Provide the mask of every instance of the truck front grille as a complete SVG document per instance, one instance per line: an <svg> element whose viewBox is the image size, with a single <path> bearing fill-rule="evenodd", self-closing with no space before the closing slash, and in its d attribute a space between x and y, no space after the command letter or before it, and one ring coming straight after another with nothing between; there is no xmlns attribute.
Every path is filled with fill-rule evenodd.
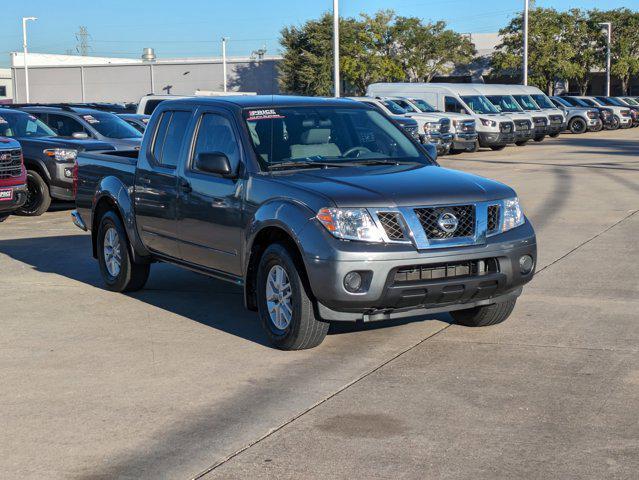
<svg viewBox="0 0 639 480"><path fill-rule="evenodd" d="M529 131L531 128L531 122L528 120L516 120L515 123L515 130L518 131Z"/></svg>
<svg viewBox="0 0 639 480"><path fill-rule="evenodd" d="M514 126L512 122L501 122L500 125L500 131L503 133L509 133L513 132L513 130Z"/></svg>
<svg viewBox="0 0 639 480"><path fill-rule="evenodd" d="M401 241L406 239L404 232L401 225L400 214L396 212L378 212L377 215L389 239L395 241Z"/></svg>
<svg viewBox="0 0 639 480"><path fill-rule="evenodd" d="M560 115L550 115L550 120L551 124L557 125L558 124L562 124L563 122L563 117Z"/></svg>
<svg viewBox="0 0 639 480"><path fill-rule="evenodd" d="M463 237L472 237L475 232L475 205L464 205L462 206L440 207L418 208L414 210L424 230L428 239L447 239ZM448 228L446 223L447 217L449 221L451 214L456 220L456 228L450 228L454 222L448 222Z"/></svg>
<svg viewBox="0 0 639 480"><path fill-rule="evenodd" d="M0 151L0 179L8 179L14 177L19 177L22 173L22 167L21 150L8 150L6 151Z"/></svg>
<svg viewBox="0 0 639 480"><path fill-rule="evenodd" d="M496 258L488 258L484 259L473 260L425 265L416 265L399 268L394 275L394 284L406 284L416 282L425 282L445 279L469 277L484 275L488 273L495 273L499 271L499 264Z"/></svg>
<svg viewBox="0 0 639 480"><path fill-rule="evenodd" d="M500 220L500 205L496 204L497 205L489 205L487 211L487 233L493 233L499 228Z"/></svg>
<svg viewBox="0 0 639 480"><path fill-rule="evenodd" d="M533 122L534 120L535 127L543 127L547 126L547 119L544 117L533 117Z"/></svg>
<svg viewBox="0 0 639 480"><path fill-rule="evenodd" d="M450 120L446 118L444 118L440 120L440 133L445 134L450 132Z"/></svg>

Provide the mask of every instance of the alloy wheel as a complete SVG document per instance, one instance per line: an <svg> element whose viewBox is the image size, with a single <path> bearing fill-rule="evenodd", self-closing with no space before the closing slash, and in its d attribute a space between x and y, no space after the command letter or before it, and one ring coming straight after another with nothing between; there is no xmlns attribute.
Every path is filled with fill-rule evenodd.
<svg viewBox="0 0 639 480"><path fill-rule="evenodd" d="M120 274L122 257L121 254L121 242L118 233L115 228L109 227L104 236L103 252L105 265L109 274L110 275L115 278Z"/></svg>
<svg viewBox="0 0 639 480"><path fill-rule="evenodd" d="M292 292L291 284L286 270L281 265L274 265L270 270L267 276L266 289L266 296L267 308L270 319L274 326L279 330L284 330L290 325L293 315L293 310L291 298Z"/></svg>

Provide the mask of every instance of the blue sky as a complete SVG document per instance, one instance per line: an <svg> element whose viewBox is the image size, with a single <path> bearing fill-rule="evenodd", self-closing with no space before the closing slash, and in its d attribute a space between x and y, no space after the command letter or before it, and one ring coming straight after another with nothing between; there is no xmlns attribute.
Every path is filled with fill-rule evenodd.
<svg viewBox="0 0 639 480"><path fill-rule="evenodd" d="M299 24L332 8L332 0L238 0L232 1L206 0L5 0L0 18L0 65L8 65L8 52L21 49L21 17L26 16L37 16L40 20L29 24L29 43L31 52L63 53L76 47L75 33L80 25L86 26L90 34L91 54L104 56L139 57L143 47L152 46L161 58L187 56L219 56L221 51L219 39L223 36L229 37L228 55L245 55L265 45L269 54L279 53L278 34L284 25ZM453 29L462 32L494 32L522 9L523 0L496 0L490 1L468 0L340 0L341 15L354 16L361 12L371 13L384 8L392 8L400 15L417 16L426 20L446 20ZM586 9L595 8L604 9L622 7L639 9L639 0L610 0L588 1L549 0L535 2L540 6L564 9L576 7Z"/></svg>

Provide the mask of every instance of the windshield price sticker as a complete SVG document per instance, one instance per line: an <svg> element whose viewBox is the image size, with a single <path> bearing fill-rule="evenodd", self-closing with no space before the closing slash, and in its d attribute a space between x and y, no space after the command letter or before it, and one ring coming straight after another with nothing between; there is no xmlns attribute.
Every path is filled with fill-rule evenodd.
<svg viewBox="0 0 639 480"><path fill-rule="evenodd" d="M285 118L285 116L278 114L275 109L263 109L259 110L252 110L248 112L248 116L247 121L254 121L268 119L281 119Z"/></svg>
<svg viewBox="0 0 639 480"><path fill-rule="evenodd" d="M101 122L91 115L84 115L83 118L88 122L92 124L96 124Z"/></svg>

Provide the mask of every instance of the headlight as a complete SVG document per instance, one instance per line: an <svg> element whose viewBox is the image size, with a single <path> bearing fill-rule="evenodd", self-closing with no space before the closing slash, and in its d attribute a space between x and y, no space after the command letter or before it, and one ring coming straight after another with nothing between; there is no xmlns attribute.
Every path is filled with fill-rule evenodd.
<svg viewBox="0 0 639 480"><path fill-rule="evenodd" d="M423 129L425 133L439 132L441 126L439 122L428 122L424 124Z"/></svg>
<svg viewBox="0 0 639 480"><path fill-rule="evenodd" d="M42 152L47 156L52 157L59 162L71 162L75 160L77 156L78 151L74 149L54 148L52 149L46 149Z"/></svg>
<svg viewBox="0 0 639 480"><path fill-rule="evenodd" d="M480 118L481 123L485 126L494 127L496 127L497 126L497 122L489 119Z"/></svg>
<svg viewBox="0 0 639 480"><path fill-rule="evenodd" d="M345 240L355 240L378 243L383 241L381 234L368 212L364 209L354 208L321 208L317 214L316 217L320 222L331 234L337 238Z"/></svg>
<svg viewBox="0 0 639 480"><path fill-rule="evenodd" d="M525 220L519 201L518 197L514 197L503 201L504 208L503 221L503 225L502 232L504 232L524 224Z"/></svg>

